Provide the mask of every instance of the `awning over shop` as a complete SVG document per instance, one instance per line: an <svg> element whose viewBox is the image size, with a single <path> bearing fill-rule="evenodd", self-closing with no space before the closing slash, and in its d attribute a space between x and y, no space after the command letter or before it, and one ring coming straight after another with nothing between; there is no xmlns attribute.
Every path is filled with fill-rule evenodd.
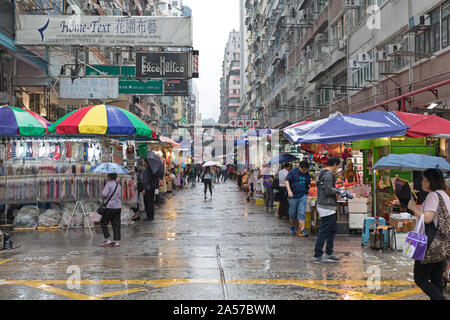
<svg viewBox="0 0 450 320"><path fill-rule="evenodd" d="M180 144L167 137L164 136L160 136L159 138L161 142L165 143L169 143L170 144L176 149L180 148L181 146Z"/></svg>
<svg viewBox="0 0 450 320"><path fill-rule="evenodd" d="M425 115L402 112L396 112L395 112L402 121L410 127L407 131L407 136L417 138L430 136L434 137L443 138L450 138L450 121L435 115Z"/></svg>
<svg viewBox="0 0 450 320"><path fill-rule="evenodd" d="M444 158L438 157L419 154L409 153L411 154L391 154L379 160L372 168L372 170L403 170L407 171L412 170L416 170L437 169L445 171L450 171L450 165Z"/></svg>
<svg viewBox="0 0 450 320"><path fill-rule="evenodd" d="M360 140L380 138L384 137L403 136L409 128L394 112L376 111L361 114L345 115L338 113L332 115L328 118L305 124L289 129L283 131L284 136L292 143L310 142L311 143L329 143L350 142Z"/></svg>

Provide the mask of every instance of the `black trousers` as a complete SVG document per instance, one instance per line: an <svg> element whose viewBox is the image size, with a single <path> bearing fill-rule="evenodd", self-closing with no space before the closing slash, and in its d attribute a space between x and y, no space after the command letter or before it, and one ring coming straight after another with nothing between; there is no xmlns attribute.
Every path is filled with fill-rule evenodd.
<svg viewBox="0 0 450 320"><path fill-rule="evenodd" d="M211 196L212 196L212 183L211 179L204 179L204 187L205 185L204 191L205 197L207 192L207 188L209 185L209 188Z"/></svg>
<svg viewBox="0 0 450 320"><path fill-rule="evenodd" d="M286 190L288 190L284 187L280 187L279 191L280 193L280 201L281 199L279 206L278 215L281 217L290 215L289 214L288 212L289 208L289 204L288 200L286 196Z"/></svg>
<svg viewBox="0 0 450 320"><path fill-rule="evenodd" d="M121 227L121 209L106 209L105 213L102 217L100 222L101 226L105 239L106 239L110 238L110 234L108 228L109 223L111 222L112 227L113 231L113 240L116 241L120 241L121 237L120 231Z"/></svg>
<svg viewBox="0 0 450 320"><path fill-rule="evenodd" d="M443 285L442 278L443 274L446 264L446 262L433 263L429 264L422 264L416 260L414 267L414 280L418 287L420 287L427 296L432 300L447 300L443 294Z"/></svg>
<svg viewBox="0 0 450 320"><path fill-rule="evenodd" d="M147 190L146 191L144 195L144 202L147 218L154 218L154 204L155 190L153 189L149 190L151 191Z"/></svg>

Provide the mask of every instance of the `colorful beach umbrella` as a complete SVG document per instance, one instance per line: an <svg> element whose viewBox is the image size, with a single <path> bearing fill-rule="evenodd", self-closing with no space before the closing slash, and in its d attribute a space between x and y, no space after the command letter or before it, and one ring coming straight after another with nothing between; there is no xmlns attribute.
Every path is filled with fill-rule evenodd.
<svg viewBox="0 0 450 320"><path fill-rule="evenodd" d="M67 134L100 134L128 136L136 136L157 138L156 132L143 120L134 114L124 109L107 105L97 105L76 110L64 116L54 123L49 129L50 133Z"/></svg>
<svg viewBox="0 0 450 320"><path fill-rule="evenodd" d="M88 172L92 173L101 174L108 174L112 173L119 174L129 174L129 172L126 168L121 165L114 163L104 163L95 166L91 168Z"/></svg>
<svg viewBox="0 0 450 320"><path fill-rule="evenodd" d="M15 107L7 106L0 106L0 135L18 135L39 136L43 135L47 132L48 134L48 128L51 124L45 119L39 115L33 112L28 110Z"/></svg>

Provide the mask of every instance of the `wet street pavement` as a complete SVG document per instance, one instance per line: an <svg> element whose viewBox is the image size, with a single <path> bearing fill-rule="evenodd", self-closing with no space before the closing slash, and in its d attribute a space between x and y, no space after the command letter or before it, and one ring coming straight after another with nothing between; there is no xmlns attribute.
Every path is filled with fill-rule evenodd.
<svg viewBox="0 0 450 320"><path fill-rule="evenodd" d="M194 188L177 191L168 197L165 205L158 209L154 222L139 221L129 227L122 227L122 239L120 247L104 248L99 246L103 239L101 228L95 228L94 239L87 230L72 230L66 239L62 230L17 232L13 234L15 247L21 246L13 251L0 253L0 299L236 299L302 299L306 300L337 299L428 299L413 283L413 261L403 258L400 252L388 251L379 252L361 247L361 235L338 235L335 242L336 255L343 258L339 264L312 264L312 259L315 237L301 238L290 235L288 221L274 216L275 212L265 212L264 207L245 200L246 194L240 191L234 182L215 184L213 198L203 198L203 184ZM70 281L77 278L78 273L81 279L78 287ZM377 273L381 276L377 284Z"/></svg>

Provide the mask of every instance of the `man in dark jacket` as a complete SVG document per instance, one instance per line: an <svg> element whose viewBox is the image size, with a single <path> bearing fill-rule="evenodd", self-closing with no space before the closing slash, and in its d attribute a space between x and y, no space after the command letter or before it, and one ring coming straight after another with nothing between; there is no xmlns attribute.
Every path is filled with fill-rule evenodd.
<svg viewBox="0 0 450 320"><path fill-rule="evenodd" d="M145 221L154 221L154 204L155 190L159 188L159 180L153 173L151 169L146 160L145 161L145 167L143 175L143 184L144 190L143 190L145 210L146 210L147 217Z"/></svg>
<svg viewBox="0 0 450 320"><path fill-rule="evenodd" d="M332 189L335 188L336 180L336 174L340 166L340 159L336 157L329 157L326 168L322 169L319 174L316 182L318 193L316 205L321 221L315 248L315 252L313 260L316 263L338 262L341 260L333 254L334 240L337 230L337 195L339 192ZM323 258L323 247L326 241L326 256Z"/></svg>

